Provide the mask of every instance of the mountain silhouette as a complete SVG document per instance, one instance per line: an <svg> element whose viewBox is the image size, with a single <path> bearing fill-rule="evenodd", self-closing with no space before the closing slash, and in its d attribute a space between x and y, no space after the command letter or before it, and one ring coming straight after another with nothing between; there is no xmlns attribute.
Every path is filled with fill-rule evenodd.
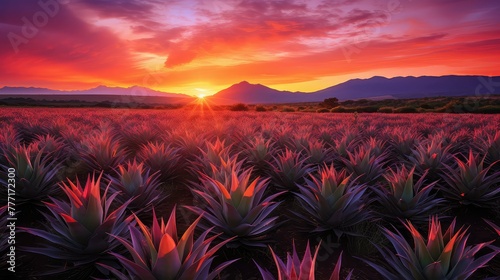
<svg viewBox="0 0 500 280"><path fill-rule="evenodd" d="M462 76L450 75L448 76L440 76L402 77L388 78L376 76L368 79L353 79L340 84L317 91L308 93L300 92L279 91L259 84L251 84L247 82L241 82L219 92L209 98L216 103L223 104L245 103L252 104L310 102L315 102L322 101L327 98L335 97L342 101L347 100L365 99L408 98L434 97L441 96L469 96L491 94L500 94L500 77L476 76Z"/></svg>

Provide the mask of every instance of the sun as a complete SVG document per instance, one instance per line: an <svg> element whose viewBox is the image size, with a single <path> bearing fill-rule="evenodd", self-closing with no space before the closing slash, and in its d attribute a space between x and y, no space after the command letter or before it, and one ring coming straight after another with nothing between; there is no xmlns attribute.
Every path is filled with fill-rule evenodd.
<svg viewBox="0 0 500 280"><path fill-rule="evenodd" d="M199 99L203 99L207 96L204 94L198 94L197 97Z"/></svg>

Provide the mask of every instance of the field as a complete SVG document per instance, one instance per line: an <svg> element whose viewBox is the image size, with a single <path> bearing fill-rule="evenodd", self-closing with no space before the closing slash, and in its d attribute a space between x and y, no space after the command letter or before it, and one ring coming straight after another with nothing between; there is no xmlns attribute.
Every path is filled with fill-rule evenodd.
<svg viewBox="0 0 500 280"><path fill-rule="evenodd" d="M483 279L500 275L500 263L497 255L500 251L500 115L422 113L418 114L270 112L181 109L173 110L2 108L0 114L1 236L9 235L6 216L16 217L15 253L16 275L24 279L89 279L93 277L104 279L329 279L451 279ZM12 245L2 237L0 251L9 253ZM2 253L1 270L9 268L7 254ZM15 204L7 206L9 197L15 197Z"/></svg>

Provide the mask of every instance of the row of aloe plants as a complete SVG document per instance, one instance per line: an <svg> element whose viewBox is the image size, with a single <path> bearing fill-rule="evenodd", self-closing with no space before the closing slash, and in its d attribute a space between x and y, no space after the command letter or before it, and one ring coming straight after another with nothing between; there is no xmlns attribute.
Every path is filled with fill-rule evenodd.
<svg viewBox="0 0 500 280"><path fill-rule="evenodd" d="M18 171L20 203L39 204L50 229L27 227L25 231L42 239L45 246L29 246L24 250L64 260L58 268L45 273L60 273L63 268L74 267L81 276L83 267L90 274L97 272L127 278L145 275L170 279L186 277L214 277L238 263L231 260L209 269L217 251L225 247L264 247L270 244L272 233L289 221L279 214L286 212L308 232L333 233L338 237L356 235L356 226L364 221L389 220L396 226L401 225L399 218L408 220L422 228L429 220L428 216L451 206L458 208L472 206L481 207L493 213L497 210L499 193L499 176L493 148L497 140L469 146L467 152L446 142L445 136L436 133L407 145L385 140L369 125L344 128L340 134L335 133L332 125L331 141L322 129L322 138L312 139L306 127L293 133L285 126L278 129L262 126L256 137L247 126L242 132L227 133L230 137L216 134L232 130L222 125L214 128L213 135L189 133L163 135L150 132L145 140L120 132L114 124L100 124L91 130L90 136L70 142L61 128L57 137L56 127L32 126L47 133L28 138L30 134L15 126L2 139L2 169L15 165ZM192 193L193 203L184 206L198 217L185 233L187 243L174 236L175 212L171 214L166 226L160 226L153 211L170 199L168 185L179 181ZM293 275L314 276L314 259L308 245L302 262L294 249L286 264L271 250L280 279L293 279ZM474 254L489 244L482 243L466 254L456 254L467 268L458 278L468 277L497 253L498 248L489 246L490 253L479 261L474 261ZM396 267L394 262L387 266L369 262L386 278L408 276L400 271L392 271L386 267ZM422 275L454 275L455 266L442 266L440 272L416 271ZM102 179L88 178L84 187L79 184L87 174L104 174ZM256 262L263 278L275 277ZM433 249L433 266L443 261L434 255L445 247ZM161 260L172 265L170 270L158 262L159 256L166 258ZM141 220L152 219L152 226L148 229ZM429 227L437 234L436 217ZM333 269L332 277L338 277L340 264ZM294 207L290 212L280 206L285 205ZM461 243L453 241L451 246L462 247ZM382 230L392 244L390 233ZM380 247L381 255L390 251ZM410 245L407 250L422 250ZM394 246L397 256L402 248ZM307 120L290 118L297 123ZM200 233L194 241L196 228ZM409 230L415 240L416 232Z"/></svg>

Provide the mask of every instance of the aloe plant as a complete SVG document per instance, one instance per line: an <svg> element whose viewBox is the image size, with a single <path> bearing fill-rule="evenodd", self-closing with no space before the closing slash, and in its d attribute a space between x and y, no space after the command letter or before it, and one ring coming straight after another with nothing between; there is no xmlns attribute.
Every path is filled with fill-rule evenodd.
<svg viewBox="0 0 500 280"><path fill-rule="evenodd" d="M445 145L441 142L437 141L433 139L433 140L417 144L416 148L412 150L412 154L408 156L408 161L416 167L416 171L420 174L423 174L427 171L432 178L433 179L439 179L435 176L443 169L445 164L449 164L453 157L454 156L450 153L451 145Z"/></svg>
<svg viewBox="0 0 500 280"><path fill-rule="evenodd" d="M278 225L277 221L278 217L272 214L280 203L273 200L284 192L280 192L272 195L264 196L266 190L268 185L268 180L261 180L260 178L250 181L252 169L247 169L238 174L233 171L229 180L224 183L202 174L201 185L191 189L192 193L201 199L207 204L202 207L194 206L185 206L197 215L203 214L203 219L199 226L206 231L213 226L213 232L222 234L218 237L224 240L234 237L236 237L229 245L236 247L240 245L264 247L268 240L268 236Z"/></svg>
<svg viewBox="0 0 500 280"><path fill-rule="evenodd" d="M413 240L412 244L407 242L402 234L396 230L394 232L385 228L383 230L386 237L394 248L394 252L385 247L377 247L386 263L384 266L365 260L371 266L381 274L386 279L427 279L431 280L452 279L467 279L476 272L479 268L483 267L500 252L499 250L494 250L479 257L475 258L475 255L482 249L492 243L490 242L481 243L471 246L466 245L468 238L467 230L462 227L455 232L455 219L444 233L443 233L437 216L432 216L429 221L429 226L427 239L425 239L417 229L413 226L411 222L407 222L405 226L410 233Z"/></svg>
<svg viewBox="0 0 500 280"><path fill-rule="evenodd" d="M300 153L294 152L287 148L283 153L278 154L278 156L274 158L274 163L271 164L273 170L270 171L270 175L274 184L281 190L296 190L296 185L303 182L305 176L309 173L313 171L312 166L306 162L307 158L303 158Z"/></svg>
<svg viewBox="0 0 500 280"><path fill-rule="evenodd" d="M394 127L396 128L390 129L389 142L390 147L394 150L395 154L400 158L406 158L406 156L411 155L412 151L421 140L423 136L418 132L413 130L409 130L405 127Z"/></svg>
<svg viewBox="0 0 500 280"><path fill-rule="evenodd" d="M486 134L486 137L480 137L477 142L475 142L478 148L485 156L485 163L489 164L493 164L495 162L500 161L500 131L496 131L495 134Z"/></svg>
<svg viewBox="0 0 500 280"><path fill-rule="evenodd" d="M258 172L260 173L264 173L268 171L270 167L269 163L275 155L277 151L275 144L271 139L266 140L262 137L257 137L252 141L245 145L244 155L246 159L245 163L246 162Z"/></svg>
<svg viewBox="0 0 500 280"><path fill-rule="evenodd" d="M213 144L207 140L206 145L206 149L201 149L200 147L201 154L196 161L193 162L193 173L196 174L200 171L209 174L212 170L212 165L217 167L221 166L222 162L226 162L230 161L232 145L227 145L224 140L217 139Z"/></svg>
<svg viewBox="0 0 500 280"><path fill-rule="evenodd" d="M325 148L324 142L316 140L310 140L304 148L306 159L307 157L306 162L309 164L315 165L317 166L322 164L323 163L329 163L333 161L333 153L331 148Z"/></svg>
<svg viewBox="0 0 500 280"><path fill-rule="evenodd" d="M435 188L436 182L424 185L426 174L420 177L418 181L414 183L414 173L415 167L409 170L403 165L401 169L398 168L396 171L389 169L390 174L384 175L387 185L373 187L372 190L377 196L376 200L382 208L381 213L384 217L389 218L394 220L398 219L406 219L410 220L414 223L426 223L430 214L435 214L444 201L442 198L436 198Z"/></svg>
<svg viewBox="0 0 500 280"><path fill-rule="evenodd" d="M163 220L159 223L154 210L152 226L148 229L137 216L135 218L139 229L134 225L129 225L130 239L126 239L122 236L110 235L126 247L133 259L128 258L123 254L112 252L110 253L119 260L126 272L121 271L106 264L99 264L110 271L120 280L137 279L162 279L209 280L213 279L225 268L237 260L227 261L210 270L217 251L232 239L228 239L210 248L211 244L218 236L207 237L211 229L205 230L198 238L194 239L194 232L200 220L201 216L194 221L179 238L176 219L176 211L174 207L166 224Z"/></svg>
<svg viewBox="0 0 500 280"><path fill-rule="evenodd" d="M325 166L320 169L317 176L311 175L311 180L306 179L306 185L298 185L300 192L296 194L300 204L305 213L293 212L301 224L305 224L307 229L312 229L312 231L322 233L332 231L340 238L344 234L355 234L349 230L356 225L371 217L371 213L368 211L367 206L370 201L364 196L367 189L365 185L357 185L351 177L346 175L346 171L337 172L333 166Z"/></svg>
<svg viewBox="0 0 500 280"><path fill-rule="evenodd" d="M349 170L358 181L364 183L373 183L383 174L384 166L386 163L387 155L384 153L378 156L372 153L371 149L361 146L354 153L348 152L348 159L342 158L342 160L347 170Z"/></svg>
<svg viewBox="0 0 500 280"><path fill-rule="evenodd" d="M126 147L130 150L134 151L135 150L139 150L141 146L146 145L149 143L159 140L159 130L150 124L141 123L136 125L130 125L127 127L123 127L120 131L119 137L124 145Z"/></svg>
<svg viewBox="0 0 500 280"><path fill-rule="evenodd" d="M149 142L142 146L137 154L137 158L143 162L146 166L150 168L152 172L159 172L159 176L162 180L166 181L175 179L179 174L180 170L182 170L183 165L181 161L180 149L172 147L171 145L167 145L163 143Z"/></svg>
<svg viewBox="0 0 500 280"><path fill-rule="evenodd" d="M261 275L263 280L304 280L316 280L316 275L315 271L316 259L321 245L317 246L314 254L311 254L309 243L307 241L306 250L301 260L298 255L294 243L293 246L293 250L292 255L287 254L286 263L277 256L270 246L269 248L273 257L278 274L277 279L267 270L261 267L254 261ZM342 258L342 252L341 252L333 271L329 279L332 280L340 280L340 274ZM352 271L350 271L345 280L350 280L352 275Z"/></svg>
<svg viewBox="0 0 500 280"><path fill-rule="evenodd" d="M29 203L39 204L42 200L46 199L51 195L55 195L60 191L55 187L58 181L57 175L61 167L61 165L52 160L51 155L44 154L43 150L34 151L34 147L20 146L13 148L12 152L7 154L7 166L2 166L5 171L11 167L15 169L16 190L16 204ZM2 174L2 178L7 178L6 174ZM3 191L7 192L7 188L3 188ZM3 198L8 197L5 194Z"/></svg>
<svg viewBox="0 0 500 280"><path fill-rule="evenodd" d="M66 269L81 269L95 266L97 261L110 261L109 251L117 248L120 243L108 233L114 236L124 236L129 231L127 227L133 217L126 218L124 213L129 201L115 209L110 208L118 192L108 196L108 186L101 196L101 176L97 178L89 176L83 187L77 179L76 184L70 181L60 185L67 197L69 202L51 198L52 202L44 202L51 213L42 213L46 220L46 230L34 228L21 228L22 230L40 238L44 240L42 247L23 247L23 251L44 255L54 259L62 260L72 265L48 273L55 274L62 272Z"/></svg>
<svg viewBox="0 0 500 280"><path fill-rule="evenodd" d="M138 163L134 160L133 162L129 162L125 165L121 165L119 166L115 176L109 176L110 188L114 193L118 191L119 195L115 198L115 202L121 205L129 201L130 201L127 208L137 213L150 210L153 205L161 203L167 196L162 193L159 188L160 184L158 177L158 171L150 175L150 171L145 168L143 163Z"/></svg>
<svg viewBox="0 0 500 280"><path fill-rule="evenodd" d="M455 157L458 168L453 168L447 165L445 165L448 172L442 176L447 184L441 187L442 194L449 200L458 202L463 205L471 205L482 208L493 208L498 207L498 203L500 199L500 188L498 187L500 183L500 172L488 173L495 163L484 169L484 159L479 161L470 149L467 163Z"/></svg>
<svg viewBox="0 0 500 280"><path fill-rule="evenodd" d="M115 138L114 134L109 132L101 132L87 137L82 143L80 154L81 159L85 162L88 169L92 172L96 171L100 172L103 171L109 174L116 167L124 161L126 156L127 152Z"/></svg>

